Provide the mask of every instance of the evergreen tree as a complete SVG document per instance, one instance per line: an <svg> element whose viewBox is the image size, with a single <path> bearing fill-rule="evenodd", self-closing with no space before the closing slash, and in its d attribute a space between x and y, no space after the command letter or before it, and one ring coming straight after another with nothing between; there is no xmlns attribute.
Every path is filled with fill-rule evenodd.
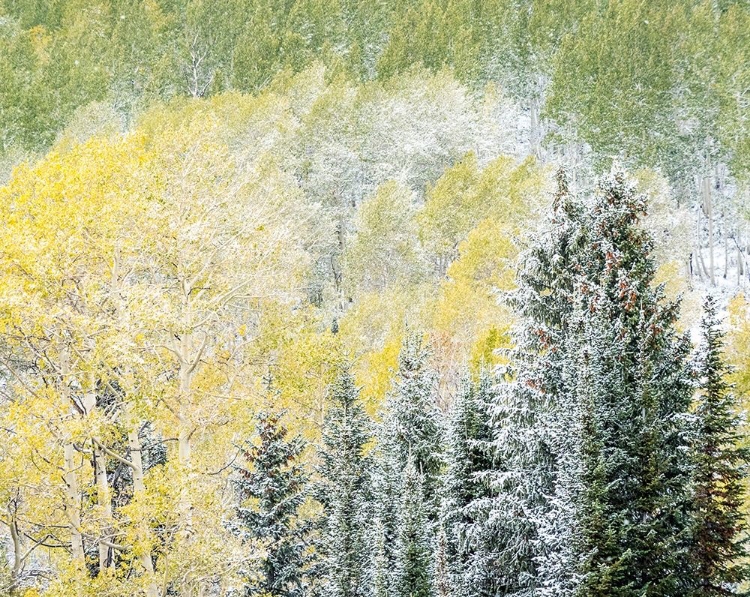
<svg viewBox="0 0 750 597"><path fill-rule="evenodd" d="M435 543L433 570L432 574L434 583L434 588L433 592L436 597L452 597L455 593L454 585L450 571L450 565L448 561L448 552L447 539L445 529L441 526L438 531Z"/></svg>
<svg viewBox="0 0 750 597"><path fill-rule="evenodd" d="M392 583L392 572L389 568L390 560L386 545L386 535L385 528L380 519L375 519L372 531L373 556L370 571L370 576L371 594L375 597L387 597L392 594L390 590Z"/></svg>
<svg viewBox="0 0 750 597"><path fill-rule="evenodd" d="M435 373L428 365L429 349L418 334L409 334L405 340L399 358L399 368L394 390L386 400L383 421L379 429L372 484L373 490L373 521L377 523L371 527L368 540L371 556L383 558L380 563L371 562L370 581L388 589L388 595L397 595L399 590L395 571L397 567L397 545L399 541L399 522L404 516L402 494L404 471L410 461L420 476L421 499L428 545L433 536L439 508L439 484L443 466L442 445L443 430L442 415L434 401ZM378 547L378 541L382 541L382 546Z"/></svg>
<svg viewBox="0 0 750 597"><path fill-rule="evenodd" d="M687 529L687 497L686 426L690 395L686 364L688 343L674 331L678 305L664 302L662 289L653 285L654 265L650 256L651 240L638 224L645 205L620 174L605 179L589 205L569 195L564 176L560 175L552 224L525 256L518 290L511 299L521 316L511 362L493 408L493 442L496 464L491 474L494 495L476 503L486 511L479 531L492 538L495 549L488 559L494 562L499 593L507 595L676 595L685 592L689 575L683 547Z"/></svg>
<svg viewBox="0 0 750 597"><path fill-rule="evenodd" d="M662 288L653 284L655 267L651 255L652 241L638 223L645 210L645 198L636 195L622 174L617 173L603 180L587 215L589 236L585 258L586 271L578 279L575 292L577 313L569 319L575 326L568 352L571 370L577 371L569 386L581 418L581 489L573 542L582 559L580 596L684 595L689 572L683 547L688 524L686 503L689 468L685 457L690 385L686 362L688 341L674 331L678 305L665 301Z"/></svg>
<svg viewBox="0 0 750 597"><path fill-rule="evenodd" d="M701 328L702 342L696 364L699 392L695 414L697 423L692 444L693 475L692 496L692 510L693 522L690 551L692 565L697 583L691 594L703 597L725 595L734 592L740 582L748 578L746 538L746 523L742 510L745 494L744 486L747 476L747 449L737 446L741 438L735 398L726 380L727 368L722 359L723 335L717 315L715 301L709 296L705 302Z"/></svg>
<svg viewBox="0 0 750 597"><path fill-rule="evenodd" d="M364 454L365 445L369 440L368 432L369 420L358 400L358 391L348 371L342 371L331 388L331 399L333 404L326 417L323 435L323 448L320 452L320 482L316 485L315 497L324 506L317 552L322 558L322 594L333 597L358 597L366 595L365 571L367 566L365 543L365 527L368 508L369 459Z"/></svg>
<svg viewBox="0 0 750 597"><path fill-rule="evenodd" d="M571 403L574 397L565 392L569 325L576 276L582 271L585 242L584 209L570 194L564 172L560 171L551 220L522 258L518 289L509 298L520 319L515 334L515 347L509 355L513 364L504 374L491 408L492 439L488 446L493 452L495 465L488 475L492 490L491 497L475 500L474 508L483 515L474 532L483 538L484 548L475 556L493 568L494 590L503 595L570 595L575 564L569 551L571 543L574 479L559 478L559 463L575 453L575 409Z"/></svg>
<svg viewBox="0 0 750 597"><path fill-rule="evenodd" d="M423 476L417 469L413 458L409 458L407 465L402 475L400 513L395 554L396 573L395 594L399 597L432 597L431 561L431 554L423 493Z"/></svg>
<svg viewBox="0 0 750 597"><path fill-rule="evenodd" d="M384 450L391 452L399 471L404 469L409 459L413 459L414 465L423 478L422 484L426 503L428 520L434 520L437 515L439 482L444 463L442 454L443 428L443 416L435 401L436 375L429 365L430 349L420 334L409 333L404 341L399 357L399 368L394 390L387 399L381 437Z"/></svg>
<svg viewBox="0 0 750 597"><path fill-rule="evenodd" d="M449 425L446 453L446 468L441 509L440 531L437 538L443 542L452 595L494 595L492 568L482 560L482 554L486 552L482 534L476 531L480 518L476 506L482 500L491 497L486 473L493 468L492 455L487 449L491 436L488 408L492 399L493 379L489 373L483 371L477 384L468 379L463 380L452 410Z"/></svg>
<svg viewBox="0 0 750 597"><path fill-rule="evenodd" d="M386 597L396 595L394 568L395 570L396 546L398 531L398 522L400 510L401 463L396 456L396 451L390 443L392 439L388 434L383 434L381 428L381 434L375 455L372 483L372 495L373 523L367 531L367 540L370 547L371 561L369 567L369 577L372 593L378 596Z"/></svg>
<svg viewBox="0 0 750 597"><path fill-rule="evenodd" d="M307 478L299 461L304 445L300 438L287 439L287 429L281 422L282 415L264 411L257 415L257 446L249 440L242 449L243 465L234 466L239 475L236 482L240 503L236 510L239 522L238 531L243 539L259 541L267 552L262 561L259 578L248 574L245 595L270 595L274 597L300 597L303 593L304 572L307 564L308 526L299 516L298 511L305 500Z"/></svg>

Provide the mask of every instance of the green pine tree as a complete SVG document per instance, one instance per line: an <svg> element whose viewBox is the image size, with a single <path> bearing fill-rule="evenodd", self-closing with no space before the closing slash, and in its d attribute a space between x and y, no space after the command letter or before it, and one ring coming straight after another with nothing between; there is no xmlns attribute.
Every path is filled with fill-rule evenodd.
<svg viewBox="0 0 750 597"><path fill-rule="evenodd" d="M580 596L683 595L687 587L688 569L684 546L688 526L687 501L689 470L686 454L687 416L690 403L690 383L686 359L689 347L687 340L675 332L678 305L664 300L663 288L653 285L655 266L651 254L652 240L638 224L646 208L644 197L636 195L624 175L617 173L604 179L588 211L586 269L576 285L575 335L569 352L575 376L569 390L575 393L582 420L581 488L574 539L582 556Z"/></svg>
<svg viewBox="0 0 750 597"><path fill-rule="evenodd" d="M443 416L435 401L437 378L435 371L429 366L430 348L420 334L409 333L404 341L399 357L399 367L394 389L387 399L383 427L383 436L384 449L392 451L399 469L403 470L411 457L416 468L423 477L422 483L428 519L435 520L439 503L438 492L444 461L442 450L444 433Z"/></svg>
<svg viewBox="0 0 750 597"><path fill-rule="evenodd" d="M300 438L287 439L287 430L281 421L282 415L264 411L257 415L257 444L249 440L242 449L243 464L234 466L238 476L235 482L239 498L236 510L238 521L237 530L242 539L259 541L267 550L258 575L248 572L245 592L246 596L259 595L270 595L274 597L299 597L304 594L303 589L308 547L309 526L299 515L299 508L305 502L307 477L299 460L305 445Z"/></svg>
<svg viewBox="0 0 750 597"><path fill-rule="evenodd" d="M448 560L448 550L446 533L442 526L438 531L435 543L433 567L432 575L434 585L433 590L435 597L452 597L455 593L453 580L451 579L450 566Z"/></svg>
<svg viewBox="0 0 750 597"><path fill-rule="evenodd" d="M493 398L493 377L483 370L477 383L464 378L454 403L450 419L446 451L446 465L441 512L439 539L443 540L452 595L494 595L494 576L491 565L483 557L489 550L479 526L481 521L482 503L492 496L486 474L494 467L493 457L489 447L491 432L488 408Z"/></svg>
<svg viewBox="0 0 750 597"><path fill-rule="evenodd" d="M317 544L317 553L322 559L322 594L334 597L360 597L367 594L365 581L367 562L365 535L369 502L369 469L370 461L365 455L365 446L369 440L368 430L369 420L358 398L358 391L349 372L343 371L331 387L331 400L333 404L326 416L323 434L323 447L319 454L321 464L318 471L321 479L316 486L314 495L323 506L323 515L320 527L320 538Z"/></svg>
<svg viewBox="0 0 750 597"><path fill-rule="evenodd" d="M567 347L570 335L570 317L576 276L582 271L585 242L584 210L570 193L565 173L560 170L551 220L522 258L518 289L509 298L519 317L514 349L509 354L512 365L503 373L491 406L492 440L488 443L495 463L487 475L491 485L491 495L474 503L483 520L476 531L485 547L477 554L491 571L492 589L504 595L530 595L546 589L551 595L568 594L574 582L575 556L571 552L575 510L575 475L573 469L578 442L575 397L565 390L568 364Z"/></svg>
<svg viewBox="0 0 750 597"><path fill-rule="evenodd" d="M400 523L404 516L402 495L405 471L410 461L420 477L420 507L424 520L427 544L432 540L439 508L439 490L443 466L442 443L443 434L442 415L434 400L436 377L428 362L430 351L419 334L409 334L405 340L399 358L399 371L393 392L387 398L383 420L379 430L373 473L373 516L378 525L378 532L371 528L369 544L375 546L382 539L382 556L386 565L371 563L371 580L387 587L389 596L398 594L399 588L397 576ZM370 551L374 559L380 551L374 547Z"/></svg>
<svg viewBox="0 0 750 597"><path fill-rule="evenodd" d="M373 554L371 566L369 570L370 574L371 594L375 597L387 597L392 594L390 590L392 582L392 572L389 568L389 559L386 547L386 535L384 526L380 520L376 519L373 525L372 534L374 538L373 543Z"/></svg>
<svg viewBox="0 0 750 597"><path fill-rule="evenodd" d="M395 553L396 590L395 594L399 597L432 597L431 553L423 492L423 476L418 470L413 458L410 457L402 475L400 512Z"/></svg>
<svg viewBox="0 0 750 597"><path fill-rule="evenodd" d="M735 591L740 583L748 578L746 524L743 512L748 453L747 449L738 446L741 439L736 399L726 379L727 368L722 357L723 339L715 301L709 296L704 303L704 314L701 326L702 342L696 364L699 392L695 411L696 423L691 452L693 461L692 508L693 523L691 533L690 555L696 583L691 595L703 597L726 595Z"/></svg>

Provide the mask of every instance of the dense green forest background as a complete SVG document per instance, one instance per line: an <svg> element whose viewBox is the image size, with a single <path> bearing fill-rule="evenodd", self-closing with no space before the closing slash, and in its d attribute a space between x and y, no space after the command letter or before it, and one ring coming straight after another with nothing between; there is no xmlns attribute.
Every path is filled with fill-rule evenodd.
<svg viewBox="0 0 750 597"><path fill-rule="evenodd" d="M434 72L449 68L457 79L478 94L491 82L525 109L531 121L531 140L534 153L577 154L584 143L604 162L618 157L627 164L662 168L674 182L683 183L715 161L725 163L736 178L744 177L750 167L747 114L748 62L748 8L746 2L640 1L576 0L572 2L485 0L349 2L331 0L186 2L159 0L140 2L44 1L31 2L4 0L2 26L2 150L5 155L46 150L80 109L96 101L111 104L125 124L154 101L216 95L229 90L254 93L317 62L327 65L327 78L361 82L386 79L420 67Z"/></svg>

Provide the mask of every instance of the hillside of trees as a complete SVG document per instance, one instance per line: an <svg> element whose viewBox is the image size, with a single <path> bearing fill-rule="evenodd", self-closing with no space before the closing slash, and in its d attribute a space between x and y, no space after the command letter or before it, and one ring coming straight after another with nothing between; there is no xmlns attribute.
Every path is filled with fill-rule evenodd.
<svg viewBox="0 0 750 597"><path fill-rule="evenodd" d="M750 5L743 0L448 0L0 0L0 594L15 597L716 597L749 591L747 506L750 380Z"/></svg>

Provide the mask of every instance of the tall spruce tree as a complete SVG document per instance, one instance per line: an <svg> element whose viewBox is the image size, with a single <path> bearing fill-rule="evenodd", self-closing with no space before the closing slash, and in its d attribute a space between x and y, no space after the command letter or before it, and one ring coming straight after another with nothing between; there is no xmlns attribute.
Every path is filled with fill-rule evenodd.
<svg viewBox="0 0 750 597"><path fill-rule="evenodd" d="M392 442L393 438L381 428L374 458L374 466L372 480L372 522L367 531L367 541L371 558L368 568L368 578L373 596L385 597L396 595L395 574L396 545L400 510L400 497L402 466Z"/></svg>
<svg viewBox="0 0 750 597"><path fill-rule="evenodd" d="M638 226L646 205L619 173L604 179L596 196L586 203L570 195L564 176L559 174L552 221L523 258L518 289L511 298L520 319L511 361L493 408L493 442L497 464L490 475L495 495L476 504L485 506L484 533L494 537L496 576L499 594L547 596L678 595L688 588L689 570L684 547L688 526L686 437L690 389L686 365L688 342L674 331L678 305L665 302L662 289L655 286L650 237Z"/></svg>
<svg viewBox="0 0 750 597"><path fill-rule="evenodd" d="M520 318L515 333L515 347L509 354L512 365L504 373L491 409L492 439L489 446L494 452L495 466L488 474L492 491L491 497L476 500L474 508L484 513L475 533L485 535L484 543L490 547L481 557L492 566L495 591L504 595L569 595L574 585L575 564L570 553L573 511L572 480L565 484L558 483L559 463L575 452L576 439L572 396L565 391L568 363L566 355L576 276L580 275L586 240L582 205L570 194L564 172L560 170L551 219L522 258L518 289L508 298Z"/></svg>
<svg viewBox="0 0 750 597"><path fill-rule="evenodd" d="M410 461L420 476L421 500L428 542L433 539L439 507L439 488L443 464L442 444L444 431L441 412L435 402L436 377L429 365L429 348L420 335L411 333L405 338L399 358L399 368L393 391L389 394L385 402L383 419L378 431L372 482L373 492L373 523L368 533L372 560L369 575L371 584L386 587L389 595L398 595L398 583L395 571L397 567L397 546L399 539L399 521L403 519L402 507L406 504L401 500L404 472Z"/></svg>
<svg viewBox="0 0 750 597"><path fill-rule="evenodd" d="M243 538L260 542L266 552L258 576L249 573L244 594L280 597L301 597L304 593L304 574L308 561L307 555L309 527L297 513L306 498L307 477L299 460L305 445L299 437L287 439L288 431L281 421L282 414L263 411L257 415L257 444L249 440L244 446L241 453L244 464L235 466L238 476L235 482L240 502L236 510L239 523L237 530Z"/></svg>
<svg viewBox="0 0 750 597"><path fill-rule="evenodd" d="M691 594L697 597L710 597L734 593L741 582L748 579L746 522L743 512L747 474L748 449L738 446L741 439L736 400L726 379L727 369L722 357L723 339L715 301L709 296L705 302L701 327L702 341L695 365L699 391L695 411L696 422L691 451L693 463L692 508L693 525L691 535L690 555L696 584Z"/></svg>
<svg viewBox="0 0 750 597"><path fill-rule="evenodd" d="M494 576L490 563L484 557L492 551L481 531L481 509L477 509L477 504L491 496L487 474L494 466L492 453L488 448L491 437L491 432L488 409L492 399L494 379L490 373L483 371L477 384L468 378L463 379L458 394L452 408L447 438L446 465L441 512L439 539L445 543L442 547L447 564L447 582L454 597L473 595L495 595Z"/></svg>
<svg viewBox="0 0 750 597"><path fill-rule="evenodd" d="M410 457L402 474L400 511L395 554L395 590L393 594L397 597L432 597L432 563L429 532L426 517L423 487L423 474L418 470L414 459Z"/></svg>
<svg viewBox="0 0 750 597"><path fill-rule="evenodd" d="M390 552L387 548L387 541L386 530L380 518L376 518L372 527L369 535L372 548L372 555L368 572L368 578L370 589L370 594L374 597L387 597L394 594L391 590L393 582L393 572L389 567L391 561Z"/></svg>
<svg viewBox="0 0 750 597"><path fill-rule="evenodd" d="M428 508L427 517L433 520L437 513L439 481L444 464L442 450L444 432L443 415L436 403L437 376L429 364L431 351L421 334L409 333L404 340L399 357L399 366L394 389L387 399L383 424L384 446L393 451L401 469L405 468L409 458L413 459L415 467L423 478L422 485Z"/></svg>
<svg viewBox="0 0 750 597"><path fill-rule="evenodd" d="M323 446L319 453L321 463L319 469L320 480L315 487L315 497L323 505L323 514L320 527L320 537L317 543L317 552L322 561L320 594L332 597L362 597L368 594L366 582L367 557L365 539L365 534L369 505L369 472L370 460L365 455L365 446L368 441L369 420L358 398L358 391L349 372L342 371L330 389L332 406L326 416L323 433Z"/></svg>
<svg viewBox="0 0 750 597"><path fill-rule="evenodd" d="M454 588L454 584L451 573L450 566L448 559L448 550L447 539L445 529L441 526L438 531L434 544L432 577L433 581L433 595L436 597L455 597L457 592Z"/></svg>
<svg viewBox="0 0 750 597"><path fill-rule="evenodd" d="M576 312L570 321L576 325L567 351L575 378L569 386L581 415L581 490L573 541L581 557L579 595L588 597L652 595L667 596L685 594L689 572L684 546L689 521L686 507L689 472L686 441L691 389L687 365L689 343L674 330L679 305L665 301L662 287L654 285L654 262L651 256L652 240L638 224L645 211L645 198L637 195L621 173L603 179L588 212L586 229L589 237L584 262L586 271L578 277L575 290Z"/></svg>

